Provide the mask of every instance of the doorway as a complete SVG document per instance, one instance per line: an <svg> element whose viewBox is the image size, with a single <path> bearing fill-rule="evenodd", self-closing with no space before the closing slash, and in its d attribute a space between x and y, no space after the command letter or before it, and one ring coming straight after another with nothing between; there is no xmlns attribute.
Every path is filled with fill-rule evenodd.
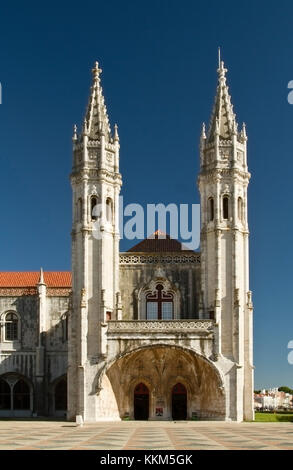
<svg viewBox="0 0 293 470"><path fill-rule="evenodd" d="M173 387L172 392L172 419L175 420L186 420L187 418L187 393L186 389L184 385L180 383L178 383Z"/></svg>
<svg viewBox="0 0 293 470"><path fill-rule="evenodd" d="M54 395L55 411L55 416L66 416L67 404L67 378L63 376L57 383L55 387Z"/></svg>
<svg viewBox="0 0 293 470"><path fill-rule="evenodd" d="M147 386L143 383L139 383L135 388L134 393L134 419L137 420L148 420L149 416L149 391Z"/></svg>

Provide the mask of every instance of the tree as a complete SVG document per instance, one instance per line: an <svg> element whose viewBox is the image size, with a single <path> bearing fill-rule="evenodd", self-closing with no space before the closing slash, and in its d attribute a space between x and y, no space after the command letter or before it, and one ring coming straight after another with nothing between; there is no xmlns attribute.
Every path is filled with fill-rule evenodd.
<svg viewBox="0 0 293 470"><path fill-rule="evenodd" d="M293 395L293 389L290 388L286 386L282 386L278 388L278 391L282 391L286 393L288 393L292 395Z"/></svg>

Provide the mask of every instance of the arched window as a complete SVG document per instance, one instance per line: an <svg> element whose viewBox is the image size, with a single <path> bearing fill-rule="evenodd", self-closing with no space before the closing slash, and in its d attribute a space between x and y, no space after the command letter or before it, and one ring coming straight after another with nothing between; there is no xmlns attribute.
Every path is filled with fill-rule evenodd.
<svg viewBox="0 0 293 470"><path fill-rule="evenodd" d="M91 220L97 220L98 216L97 212L97 208L95 209L98 203L98 200L96 196L92 196L90 200L90 208L91 212L90 214Z"/></svg>
<svg viewBox="0 0 293 470"><path fill-rule="evenodd" d="M11 408L11 389L9 385L4 379L0 379L0 410L10 410Z"/></svg>
<svg viewBox="0 0 293 470"><path fill-rule="evenodd" d="M238 200L238 219L242 221L243 219L243 201L241 197L239 197Z"/></svg>
<svg viewBox="0 0 293 470"><path fill-rule="evenodd" d="M209 198L208 202L209 210L209 221L213 221L214 219L214 200L213 198Z"/></svg>
<svg viewBox="0 0 293 470"><path fill-rule="evenodd" d="M18 317L15 313L11 312L10 312L5 315L5 340L8 341L18 341L19 325Z"/></svg>
<svg viewBox="0 0 293 470"><path fill-rule="evenodd" d="M30 390L29 386L24 380L20 379L14 386L13 391L13 408L16 410L29 410L30 408Z"/></svg>
<svg viewBox="0 0 293 470"><path fill-rule="evenodd" d="M113 204L111 198L107 198L106 203L106 218L107 222L108 222L112 223L113 219Z"/></svg>
<svg viewBox="0 0 293 470"><path fill-rule="evenodd" d="M0 378L0 416L31 416L32 411L33 407L33 391L31 386L27 380L18 375L13 373L13 374L6 375Z"/></svg>
<svg viewBox="0 0 293 470"><path fill-rule="evenodd" d="M228 219L229 217L229 198L228 196L224 196L223 199L223 219Z"/></svg>
<svg viewBox="0 0 293 470"><path fill-rule="evenodd" d="M146 295L146 320L173 320L173 294L169 292L164 292L162 284L157 284L156 287L155 293L150 293Z"/></svg>

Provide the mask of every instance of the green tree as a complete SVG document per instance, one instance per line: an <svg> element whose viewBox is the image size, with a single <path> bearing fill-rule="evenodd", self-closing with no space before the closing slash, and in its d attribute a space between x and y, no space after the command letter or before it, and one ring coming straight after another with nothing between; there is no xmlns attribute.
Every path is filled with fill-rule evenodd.
<svg viewBox="0 0 293 470"><path fill-rule="evenodd" d="M290 388L286 386L282 386L278 388L278 391L282 391L286 393L293 394L293 389Z"/></svg>

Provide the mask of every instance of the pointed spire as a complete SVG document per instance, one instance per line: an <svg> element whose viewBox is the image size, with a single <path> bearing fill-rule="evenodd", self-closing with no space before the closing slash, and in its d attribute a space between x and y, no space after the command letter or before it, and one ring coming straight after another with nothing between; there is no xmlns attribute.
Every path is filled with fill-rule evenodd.
<svg viewBox="0 0 293 470"><path fill-rule="evenodd" d="M88 131L87 122L86 118L84 119L83 128L83 135L88 135Z"/></svg>
<svg viewBox="0 0 293 470"><path fill-rule="evenodd" d="M246 128L246 124L243 122L242 128L240 134L241 138L246 141L247 139Z"/></svg>
<svg viewBox="0 0 293 470"><path fill-rule="evenodd" d="M44 279L44 274L42 266L40 269L40 275L38 284L45 284Z"/></svg>
<svg viewBox="0 0 293 470"><path fill-rule="evenodd" d="M102 131L105 132L105 138L109 141L111 137L111 133L109 121L102 88L100 84L100 75L102 71L99 67L98 62L95 62L95 66L92 70L93 76L93 81L91 89L91 93L87 109L84 128L86 131L90 139L99 139Z"/></svg>
<svg viewBox="0 0 293 470"><path fill-rule="evenodd" d="M118 127L118 126L116 123L114 126L114 142L119 142Z"/></svg>
<svg viewBox="0 0 293 470"><path fill-rule="evenodd" d="M205 124L203 121L202 126L201 138L202 140L206 139L206 129Z"/></svg>
<svg viewBox="0 0 293 470"><path fill-rule="evenodd" d="M217 72L218 74L218 82L217 91L216 95L209 128L208 137L208 141L211 142L217 134L223 139L231 139L233 134L237 128L236 118L233 110L233 106L231 102L231 98L229 94L229 89L226 83L226 74L227 70L224 66L224 62L221 60L220 51L219 47L219 64Z"/></svg>

